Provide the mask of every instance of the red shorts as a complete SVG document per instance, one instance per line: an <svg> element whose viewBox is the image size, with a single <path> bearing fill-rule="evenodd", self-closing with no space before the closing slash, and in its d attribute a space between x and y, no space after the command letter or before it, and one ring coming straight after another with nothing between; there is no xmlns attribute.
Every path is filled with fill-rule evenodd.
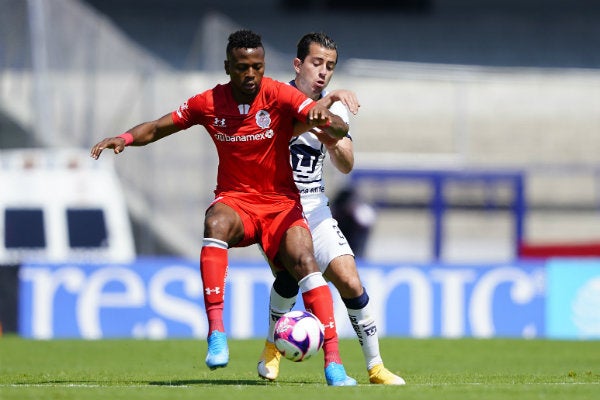
<svg viewBox="0 0 600 400"><path fill-rule="evenodd" d="M218 202L225 204L235 210L242 220L244 228L244 239L232 247L244 247L254 244L260 244L269 260L273 260L277 254L283 234L290 228L294 226L301 226L310 232L307 222L304 217L300 201L284 195L276 195L272 194L266 195L250 193L228 192L221 192L215 199L211 205Z"/></svg>

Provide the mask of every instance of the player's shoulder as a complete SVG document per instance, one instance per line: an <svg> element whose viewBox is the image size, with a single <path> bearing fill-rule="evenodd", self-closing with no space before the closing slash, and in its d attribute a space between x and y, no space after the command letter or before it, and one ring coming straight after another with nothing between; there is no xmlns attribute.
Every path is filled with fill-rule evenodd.
<svg viewBox="0 0 600 400"><path fill-rule="evenodd" d="M223 86L225 85L219 84L211 88L202 91L197 93L191 97L190 96L190 100L196 101L200 101L204 99L213 97L216 93L223 92Z"/></svg>
<svg viewBox="0 0 600 400"><path fill-rule="evenodd" d="M280 81L270 77L265 77L262 78L261 87L261 89L266 91L273 92L278 92L283 89L283 90L287 90L291 88L287 83Z"/></svg>
<svg viewBox="0 0 600 400"><path fill-rule="evenodd" d="M294 87L285 82L270 78L263 77L263 81L261 85L261 90L265 99L269 101L279 102L277 103L295 104L303 100L304 95Z"/></svg>
<svg viewBox="0 0 600 400"><path fill-rule="evenodd" d="M193 106L205 109L208 107L210 109L214 107L221 107L233 101L233 98L231 94L231 86L229 83L221 84L223 83L215 85L214 87L205 90L195 95L191 100Z"/></svg>
<svg viewBox="0 0 600 400"><path fill-rule="evenodd" d="M229 82L227 83L219 83L211 88L205 89L192 96L194 98L198 98L215 97L222 96L231 91L231 86Z"/></svg>
<svg viewBox="0 0 600 400"><path fill-rule="evenodd" d="M230 82L226 83L219 83L214 86L214 87L207 90L200 94L207 96L205 95L209 95L213 96L216 95L220 96L221 95L225 95L226 92L231 92L231 86Z"/></svg>

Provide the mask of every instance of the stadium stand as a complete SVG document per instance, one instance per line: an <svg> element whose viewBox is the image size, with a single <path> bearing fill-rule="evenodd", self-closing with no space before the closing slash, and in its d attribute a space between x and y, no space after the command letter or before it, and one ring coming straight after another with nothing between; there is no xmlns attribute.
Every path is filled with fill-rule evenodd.
<svg viewBox="0 0 600 400"><path fill-rule="evenodd" d="M427 63L492 66L579 68L596 68L600 66L600 54L594 51L600 32L600 3L593 0L430 0L355 1L319 0L305 2L292 2L285 0L257 0L248 5L245 1L193 0L85 0L103 14L108 16L129 36L177 68L194 69L203 67L202 60L206 55L198 44L203 41L201 23L208 13L217 13L226 16L237 24L260 32L271 46L286 55L291 55L298 38L308 30L325 30L340 43L342 62L352 58ZM222 56L222 49L218 46L218 61ZM290 8L290 2L300 6Z"/></svg>

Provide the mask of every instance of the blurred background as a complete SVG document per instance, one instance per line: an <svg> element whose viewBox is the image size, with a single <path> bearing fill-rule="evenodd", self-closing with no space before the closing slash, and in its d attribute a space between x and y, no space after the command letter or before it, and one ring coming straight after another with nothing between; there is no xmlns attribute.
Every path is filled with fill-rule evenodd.
<svg viewBox="0 0 600 400"><path fill-rule="evenodd" d="M361 257L370 262L503 263L526 257L600 255L600 3L592 0L449 0L342 1L236 0L0 0L0 204L4 209L0 221L5 225L0 262L10 264L33 258L58 262L78 257L123 261L139 256L172 255L197 261L202 237L204 211L213 197L217 161L213 143L199 126L144 148L129 148L119 158L107 153L96 163L87 156L92 145L104 137L117 135L137 124L169 113L191 96L228 79L222 68L228 34L241 27L261 33L267 52L267 74L281 80L291 80L296 41L308 31L326 31L338 44L339 62L330 87L355 90L361 102L360 113L350 120L356 153L356 170L346 177L327 168L328 194L332 200L349 190L363 207L373 210L362 229L368 234ZM255 247L231 250L232 259L263 260ZM57 207L70 208L68 225L54 224L60 217L44 218L42 212L53 213Z"/></svg>
<svg viewBox="0 0 600 400"><path fill-rule="evenodd" d="M363 254L370 259L428 260L433 257L451 261L475 259L507 260L518 254L520 244L600 242L600 151L600 52L600 6L596 1L524 0L406 0L365 2L351 1L316 1L258 0L254 2L197 0L58 0L50 2L34 0L1 0L0 79L0 145L3 149L33 147L58 150L68 147L86 149L103 137L115 135L140 122L166 114L190 96L228 79L222 69L227 35L236 28L249 28L261 34L267 47L267 73L281 80L289 80L297 39L308 31L325 31L338 42L340 60L330 88L347 88L357 92L363 105L352 123L358 169L426 170L422 178L373 176L363 179L341 176L328 168L329 196L350 184L364 200L377 206L377 216ZM203 210L212 198L216 161L213 147L201 127L145 149L128 149L127 155L114 160L135 230L138 254L169 253L196 258L202 233ZM453 179L437 173L454 170L484 172L481 177ZM442 180L442 209L430 206L438 179ZM513 179L496 176L507 172L514 177L522 173L523 191L520 195ZM261 257L254 248L240 253L240 257ZM521 194L526 208L514 207Z"/></svg>

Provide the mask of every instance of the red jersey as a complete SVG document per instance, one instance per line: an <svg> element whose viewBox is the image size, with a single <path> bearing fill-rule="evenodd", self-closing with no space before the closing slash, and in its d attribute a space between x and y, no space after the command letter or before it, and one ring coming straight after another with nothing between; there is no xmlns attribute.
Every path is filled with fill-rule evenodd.
<svg viewBox="0 0 600 400"><path fill-rule="evenodd" d="M294 120L306 121L309 110L317 103L308 98L294 87L264 76L258 93L251 105L239 104L233 98L231 84L220 84L211 89L190 98L172 113L173 122L183 130L197 124L203 125L215 143L219 159L216 194L227 191L286 195L295 198L299 196L293 177L290 162L289 141L293 135L293 126Z"/></svg>

